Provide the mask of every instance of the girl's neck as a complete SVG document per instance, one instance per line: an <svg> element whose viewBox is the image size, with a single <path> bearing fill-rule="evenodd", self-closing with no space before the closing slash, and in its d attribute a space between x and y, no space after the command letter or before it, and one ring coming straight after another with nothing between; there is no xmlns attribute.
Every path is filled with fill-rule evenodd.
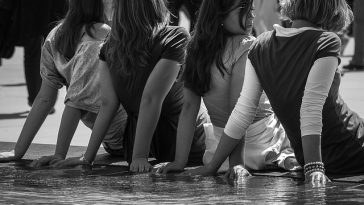
<svg viewBox="0 0 364 205"><path fill-rule="evenodd" d="M322 28L306 20L302 20L300 19L298 20L294 20L293 19L291 28L296 28L311 27L319 29L320 29Z"/></svg>

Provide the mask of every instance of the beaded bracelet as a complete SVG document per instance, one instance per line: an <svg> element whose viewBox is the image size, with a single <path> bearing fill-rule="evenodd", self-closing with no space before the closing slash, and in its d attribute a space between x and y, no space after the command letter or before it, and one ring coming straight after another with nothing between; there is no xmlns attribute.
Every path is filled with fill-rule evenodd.
<svg viewBox="0 0 364 205"><path fill-rule="evenodd" d="M305 171L305 175L308 175L314 172L320 172L325 173L325 170L319 169L311 169L313 170Z"/></svg>
<svg viewBox="0 0 364 205"><path fill-rule="evenodd" d="M314 172L318 171L324 173L325 171L324 164L321 162L311 162L304 165L304 174L306 175L311 173Z"/></svg>
<svg viewBox="0 0 364 205"><path fill-rule="evenodd" d="M319 161L318 161L316 162L310 162L305 164L304 167L305 169L306 166L315 165L322 165L323 167L324 163Z"/></svg>

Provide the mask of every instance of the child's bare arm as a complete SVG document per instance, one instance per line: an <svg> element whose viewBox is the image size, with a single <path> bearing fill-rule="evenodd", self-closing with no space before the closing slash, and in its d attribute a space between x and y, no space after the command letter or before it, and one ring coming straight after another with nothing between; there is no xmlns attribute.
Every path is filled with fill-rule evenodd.
<svg viewBox="0 0 364 205"><path fill-rule="evenodd" d="M179 70L180 66L177 61L165 59L161 59L156 65L148 79L144 89L141 101L135 137L135 142L134 144L132 161L130 168L131 171L142 172L150 169L151 167L147 161L149 153L152 137L158 122L160 115L163 101L176 80Z"/></svg>
<svg viewBox="0 0 364 205"><path fill-rule="evenodd" d="M58 136L55 153L53 156L44 156L38 159L33 161L31 164L32 167L39 167L47 165L51 165L61 160L65 159L67 153L72 139L75 131L78 125L81 114L80 110L75 108L70 107L66 105L64 110L63 113L59 131Z"/></svg>
<svg viewBox="0 0 364 205"><path fill-rule="evenodd" d="M231 168L237 165L244 165L243 153L244 149L244 140L241 140L239 143L232 152L229 156L229 167Z"/></svg>
<svg viewBox="0 0 364 205"><path fill-rule="evenodd" d="M177 130L176 149L175 160L171 163L165 163L158 168L157 172L163 173L167 173L171 171L179 171L183 170L187 163L194 134L195 128L196 128L195 124L198 113L200 108L201 102L201 97L197 95L192 91L185 87L184 92L184 102L182 110L180 116Z"/></svg>
<svg viewBox="0 0 364 205"><path fill-rule="evenodd" d="M89 162L93 162L96 156L98 150L113 118L118 109L120 104L113 86L111 78L108 67L106 62L100 61L99 67L100 73L100 79L101 85L100 89L102 102L99 112L93 127L92 132L90 139L84 158Z"/></svg>
<svg viewBox="0 0 364 205"><path fill-rule="evenodd" d="M76 130L81 116L81 111L78 109L71 107L67 106L66 105L63 113L59 131L58 136L55 153L55 157L56 156L63 159L66 157L71 141Z"/></svg>
<svg viewBox="0 0 364 205"><path fill-rule="evenodd" d="M22 158L29 147L36 134L46 118L49 112L54 105L57 97L58 90L43 82L40 90L33 104L30 112L27 118L23 127L20 135L15 147L14 154L14 159L16 160Z"/></svg>

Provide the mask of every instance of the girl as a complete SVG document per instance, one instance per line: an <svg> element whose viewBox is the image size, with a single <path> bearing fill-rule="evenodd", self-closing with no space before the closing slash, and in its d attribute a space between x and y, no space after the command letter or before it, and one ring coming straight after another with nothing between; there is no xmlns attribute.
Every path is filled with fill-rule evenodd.
<svg viewBox="0 0 364 205"><path fill-rule="evenodd" d="M338 70L340 47L340 40L334 32L340 31L352 20L352 13L345 0L282 0L281 5L283 14L292 20L292 28L284 28L277 25L274 30L263 34L254 42L248 57L244 85L238 102L233 111L225 128L224 133L211 163L196 170L192 170L189 174L202 174L207 175L215 173L223 161L241 140L245 131L253 119L258 102L263 89L267 95L275 112L285 128L299 163L303 166L306 180L313 183L325 184L328 179L325 174L353 174L364 173L364 124L362 119L348 109L341 99L338 93L340 80L340 74Z"/></svg>
<svg viewBox="0 0 364 205"><path fill-rule="evenodd" d="M115 8L111 34L103 46L100 53L101 86L102 98L102 105L93 130L87 150L81 162L79 158L71 158L58 164L61 166L66 166L92 162L110 121L120 102L125 108L128 114L128 120L125 135L128 144L127 159L130 164L130 170L136 172L150 171L151 166L147 160L151 152L158 161L171 161L175 153L175 143L178 118L183 104L183 84L176 80L185 56L185 46L189 37L187 31L180 27L171 27L167 26L169 19L168 11L163 0L114 0ZM202 123L206 122L206 113L201 113L197 119L197 128L195 132L189 159L201 159L204 151L204 139Z"/></svg>
<svg viewBox="0 0 364 205"><path fill-rule="evenodd" d="M22 158L53 105L58 91L63 86L67 86L67 92L65 100L65 108L63 113L59 131L56 149L54 155L40 158L31 164L35 167L48 164L52 164L57 161L65 158L72 138L80 119L90 128L92 128L101 104L100 99L99 85L100 81L97 66L99 61L97 56L102 42L110 31L110 27L105 24L103 0L69 0L69 9L65 18L58 26L51 31L46 40L42 49L41 68L41 75L43 80L41 89L31 110L20 135L14 151L9 153L8 157L4 157L0 160L17 160ZM104 146L107 151L114 154L121 154L123 146L122 142L123 138L122 136L126 120L126 111L120 108L113 119L103 143Z"/></svg>
<svg viewBox="0 0 364 205"><path fill-rule="evenodd" d="M177 138L177 150L174 162L157 166L158 172L181 171L186 165L194 128L191 120L196 117L202 96L213 124L205 125L206 137L206 149L203 160L205 164L209 163L216 149L221 134L238 98L243 82L245 65L249 48L254 39L251 35L253 17L253 2L249 0L205 0L202 5L195 30L187 50L186 69L184 74L185 84L185 101L179 123ZM238 147L235 152L230 154L230 166L243 163L250 169L258 170L277 165L287 169L294 168L295 157L282 127L276 119L264 95L260 102L258 111L255 117L254 123L248 130L244 156ZM229 167L226 161L220 170L225 171Z"/></svg>

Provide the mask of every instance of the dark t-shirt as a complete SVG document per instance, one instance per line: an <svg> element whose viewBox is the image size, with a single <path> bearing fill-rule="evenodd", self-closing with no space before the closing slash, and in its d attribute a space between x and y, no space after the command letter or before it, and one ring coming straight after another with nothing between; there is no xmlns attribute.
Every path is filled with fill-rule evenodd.
<svg viewBox="0 0 364 205"><path fill-rule="evenodd" d="M120 75L115 69L110 69L113 85L119 100L124 107L128 114L128 122L124 134L126 141L126 148L127 159L130 163L133 145L133 139L135 135L136 127L140 104L144 88L150 75L158 61L162 59L167 59L179 62L180 64L184 63L185 53L185 49L190 34L183 27L171 27L167 26L158 33L155 37L151 53L152 56L148 60L149 66L141 68L134 68L133 74L125 76ZM162 104L162 109L156 129L154 133L151 148L152 155L161 161L169 161L174 160L176 136L179 116L183 105L183 83L176 81L173 85ZM189 158L190 162L200 162L205 149L204 142L203 128L202 124L207 120L204 112L198 116L196 123L196 128ZM107 62L110 66L112 59L108 59L106 54L110 46L113 42L107 41L100 50L100 59Z"/></svg>
<svg viewBox="0 0 364 205"><path fill-rule="evenodd" d="M334 33L317 30L308 30L301 33L288 37L284 37L276 36L276 31L266 32L259 36L252 46L248 57L254 67L261 84L270 101L272 108L284 127L294 149L298 161L303 166L304 162L301 137L300 122L300 110L301 106L307 79L312 66L317 59L329 56L337 57L340 63L339 55L341 46L341 42L338 36ZM343 105L338 93L340 81L340 73L337 71L332 85L322 111L323 118L322 139L321 145L323 162L328 173L343 173L364 172L364 149L360 146L364 143L359 141L353 131L349 131L347 126L342 122Z"/></svg>
<svg viewBox="0 0 364 205"><path fill-rule="evenodd" d="M115 69L110 69L111 74L115 90L121 103L122 103L128 113L135 114L137 115L139 111L139 107L143 91L149 76L160 59L167 59L176 61L182 64L184 62L185 54L185 49L189 35L187 31L180 27L167 27L159 32L155 38L151 54L152 55L148 62L151 62L148 67L140 68L134 68L135 73L128 76L122 76L115 71ZM183 96L182 93L182 89L183 85L180 83L175 83L164 101L163 106L168 105L172 110L180 107L180 101ZM112 42L108 41L102 47L100 51L100 59L107 62L110 66L111 59L108 59L106 53L109 46ZM161 114L164 114L163 110Z"/></svg>

